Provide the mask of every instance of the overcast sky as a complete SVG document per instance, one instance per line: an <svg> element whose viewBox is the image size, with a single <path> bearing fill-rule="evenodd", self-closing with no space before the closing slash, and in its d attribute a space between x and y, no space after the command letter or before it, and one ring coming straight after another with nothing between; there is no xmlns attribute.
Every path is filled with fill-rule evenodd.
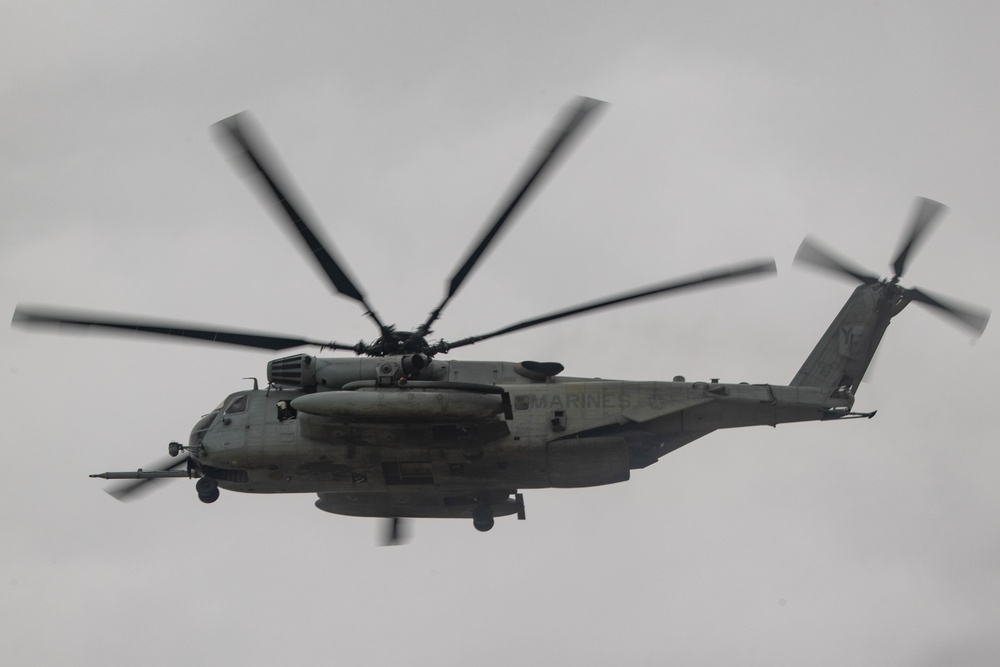
<svg viewBox="0 0 1000 667"><path fill-rule="evenodd" d="M442 296L444 282L554 119L575 94L611 103L448 308L436 331L453 340L606 294L745 259L775 256L779 276L612 311L462 348L454 358L560 361L572 376L788 383L853 286L790 266L800 239L811 233L873 272L886 273L916 195L938 199L950 207L902 281L991 308L997 305L1000 184L1000 7L991 2L519 2L45 3L5 2L0 34L0 313L31 302L154 316L352 342L376 333L355 302L333 297L212 138L209 125L236 112L251 109L314 214L383 318L406 328L419 323ZM225 493L213 506L199 503L191 482L178 480L136 503L118 504L89 473L133 469L156 460L226 395L264 376L268 353L130 338L76 337L0 328L6 463L0 499L0 641L9 664L365 664L994 665L1000 652L1000 456L993 412L1000 351L994 325L978 342L916 304L894 320L855 408L879 411L875 419L713 433L610 488L528 491L526 522L503 518L482 535L466 521L418 520L405 548L376 548L379 522L319 512L311 495L272 497Z"/></svg>

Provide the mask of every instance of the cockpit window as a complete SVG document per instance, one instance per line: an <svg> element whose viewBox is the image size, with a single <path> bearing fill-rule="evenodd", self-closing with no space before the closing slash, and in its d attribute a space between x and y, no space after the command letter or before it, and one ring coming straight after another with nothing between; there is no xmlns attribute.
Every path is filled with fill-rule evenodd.
<svg viewBox="0 0 1000 667"><path fill-rule="evenodd" d="M195 449L201 446L205 434L211 426L219 412L219 408L202 417L192 430L189 440L189 447Z"/></svg>
<svg viewBox="0 0 1000 667"><path fill-rule="evenodd" d="M226 415L245 412L247 409L248 404L247 395L243 394L232 398L224 411Z"/></svg>

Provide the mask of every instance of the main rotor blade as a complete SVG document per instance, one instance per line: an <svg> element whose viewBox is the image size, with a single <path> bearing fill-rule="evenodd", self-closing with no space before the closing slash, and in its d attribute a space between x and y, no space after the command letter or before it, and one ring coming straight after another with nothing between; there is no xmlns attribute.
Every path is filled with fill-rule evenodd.
<svg viewBox="0 0 1000 667"><path fill-rule="evenodd" d="M124 502L135 500L153 490L165 479L171 479L168 477L148 477L150 478L137 479L115 483L104 490L110 495L120 501ZM150 466L137 472L147 471L152 472L164 472L173 470L188 462L188 456L161 460ZM102 477L111 473L106 473L102 475L91 475L91 477Z"/></svg>
<svg viewBox="0 0 1000 667"><path fill-rule="evenodd" d="M397 517L387 518L385 530L380 546L393 546L405 544L409 541L409 537L407 527L407 520Z"/></svg>
<svg viewBox="0 0 1000 667"><path fill-rule="evenodd" d="M573 135L581 128L594 111L605 103L599 100L580 96L567 113L566 119L550 131L548 142L537 152L537 160L532 167L525 172L526 176L491 226L484 232L479 242L449 280L447 293L439 305L432 312L429 318L418 330L421 335L428 333L432 324L436 321L444 307L457 292L462 284L507 222L516 212L519 206L542 178L547 170L572 142Z"/></svg>
<svg viewBox="0 0 1000 667"><path fill-rule="evenodd" d="M153 334L186 338L215 343L222 343L277 351L300 346L317 346L330 349L355 350L355 346L255 332L197 328L185 324L162 320L124 319L97 314L45 308L18 306L15 310L11 325L31 327L58 327L64 325L86 328L98 327L131 333Z"/></svg>
<svg viewBox="0 0 1000 667"><path fill-rule="evenodd" d="M806 237L802 242L794 258L794 262L810 264L835 273L849 276L869 285L878 282L879 278L855 267L854 265L825 248L809 237Z"/></svg>
<svg viewBox="0 0 1000 667"><path fill-rule="evenodd" d="M242 152L242 156L249 167L260 175L274 199L284 210L286 218L290 222L321 269L328 277L335 290L345 296L360 302L366 310L366 314L375 322L383 336L387 330L373 309L368 305L363 294L334 256L332 243L322 241L290 199L288 188L279 184L274 159L266 160L260 131L253 129L247 114L242 112L216 123Z"/></svg>
<svg viewBox="0 0 1000 667"><path fill-rule="evenodd" d="M902 239L903 243L892 266L896 277L902 276L906 261L910 253L914 251L931 225L947 207L939 202L924 198L918 197L916 201L916 208L908 229Z"/></svg>
<svg viewBox="0 0 1000 667"><path fill-rule="evenodd" d="M451 343L443 343L445 351L546 323L583 314L595 310L649 297L662 295L668 292L690 288L715 282L749 277L760 274L777 272L774 259L721 268L674 281L640 289L635 291L544 315L517 323L490 333L471 337Z"/></svg>
<svg viewBox="0 0 1000 667"><path fill-rule="evenodd" d="M916 288L909 288L904 291L910 299L923 303L938 309L944 314L951 317L958 323L972 330L978 336L982 335L990 318L990 311L981 309L973 306L960 305L953 301L936 295L932 296L926 292Z"/></svg>

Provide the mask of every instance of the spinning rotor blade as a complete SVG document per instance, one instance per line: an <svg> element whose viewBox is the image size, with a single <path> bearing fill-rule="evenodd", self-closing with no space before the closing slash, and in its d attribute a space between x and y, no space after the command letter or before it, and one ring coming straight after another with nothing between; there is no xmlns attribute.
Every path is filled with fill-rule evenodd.
<svg viewBox="0 0 1000 667"><path fill-rule="evenodd" d="M982 335L990 318L990 312L973 307L962 305L958 305L953 301L943 299L939 296L931 296L926 292L915 288L905 289L906 295L912 300L934 307L960 324L970 329L978 336Z"/></svg>
<svg viewBox="0 0 1000 667"><path fill-rule="evenodd" d="M386 531L383 539L380 544L382 546L393 546L405 544L408 540L407 527L407 523L405 519L397 517L393 517L386 520Z"/></svg>
<svg viewBox="0 0 1000 667"><path fill-rule="evenodd" d="M107 493L118 500L124 502L135 500L156 488L156 484L170 477L160 477L152 476L146 478L134 479L113 484L106 489ZM159 461L148 468L139 470L134 474L140 474L148 472L153 474L170 471L188 463L188 456L171 458ZM115 473L104 473L90 476L93 477L114 478L109 476Z"/></svg>
<svg viewBox="0 0 1000 667"><path fill-rule="evenodd" d="M937 201L918 197L912 219L902 239L901 247L892 265L895 274L892 279L881 280L858 269L848 262L823 248L807 237L802 243L795 257L795 261L811 264L838 274L845 274L867 284L883 283L882 297L893 304L894 310L890 318L903 309L909 301L917 301L932 307L973 331L978 338L984 331L990 318L990 312L973 306L961 305L951 300L930 294L917 288L906 288L897 284L905 269L908 257L920 244L935 221L947 207Z"/></svg>
<svg viewBox="0 0 1000 667"><path fill-rule="evenodd" d="M307 345L346 350L355 350L355 346L259 333L243 331L193 328L185 324L161 320L124 320L100 315L51 309L25 308L17 306L12 321L12 325L44 327L55 327L66 325L85 328L98 327L127 332L180 337L216 343L222 343L277 351Z"/></svg>
<svg viewBox="0 0 1000 667"><path fill-rule="evenodd" d="M903 238L904 242L892 266L897 277L902 276L908 256L918 245L931 225L947 207L941 203L918 196L916 204L917 207L907 232Z"/></svg>
<svg viewBox="0 0 1000 667"><path fill-rule="evenodd" d="M550 139L544 148L539 149L537 161L531 169L527 171L527 175L491 226L485 232L477 245L449 281L447 293L442 301L432 312L429 318L418 330L421 335L428 333L445 306L456 293L482 256L508 220L513 216L522 202L532 190L534 185L540 181L548 168L571 143L573 136L595 110L605 103L591 98L579 97L568 114L568 118L550 132Z"/></svg>
<svg viewBox="0 0 1000 667"><path fill-rule="evenodd" d="M807 236L802 242L795 256L794 261L813 265L835 273L850 276L863 283L870 284L878 282L879 278L855 267L849 262L823 247Z"/></svg>
<svg viewBox="0 0 1000 667"><path fill-rule="evenodd" d="M721 268L675 281L645 288L599 301L570 308L520 322L493 332L445 344L448 350L468 345L490 338L510 333L557 320L582 314L587 312L644 298L661 295L669 292L698 286L713 282L743 278L765 273L776 273L775 260L768 260Z"/></svg>
<svg viewBox="0 0 1000 667"><path fill-rule="evenodd" d="M322 242L294 205L289 197L287 188L280 186L276 178L278 171L274 166L274 161L267 162L264 157L263 142L258 136L251 142L252 129L246 114L238 114L216 123L242 152L242 156L250 168L258 173L266 184L274 200L284 208L285 215L305 244L309 252L326 275L337 292L361 303L369 317L374 321L384 336L387 330L374 311L367 303L363 294L334 257L331 244Z"/></svg>

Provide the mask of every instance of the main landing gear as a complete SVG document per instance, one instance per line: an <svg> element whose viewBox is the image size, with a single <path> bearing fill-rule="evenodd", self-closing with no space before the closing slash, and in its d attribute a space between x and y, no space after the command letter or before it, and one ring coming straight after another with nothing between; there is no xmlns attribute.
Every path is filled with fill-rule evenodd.
<svg viewBox="0 0 1000 667"><path fill-rule="evenodd" d="M495 522L492 508L486 504L478 504L473 510L473 523L475 528L483 533L493 528Z"/></svg>
<svg viewBox="0 0 1000 667"><path fill-rule="evenodd" d="M493 507L486 499L480 498L472 511L473 525L479 532L487 532L493 528L495 521L495 513ZM514 498L499 501L497 505L502 516L516 513L518 520L526 519L523 493L514 493Z"/></svg>
<svg viewBox="0 0 1000 667"><path fill-rule="evenodd" d="M201 477L196 484L196 489L200 500L205 503L213 503L219 498L220 494L217 480L211 477Z"/></svg>

